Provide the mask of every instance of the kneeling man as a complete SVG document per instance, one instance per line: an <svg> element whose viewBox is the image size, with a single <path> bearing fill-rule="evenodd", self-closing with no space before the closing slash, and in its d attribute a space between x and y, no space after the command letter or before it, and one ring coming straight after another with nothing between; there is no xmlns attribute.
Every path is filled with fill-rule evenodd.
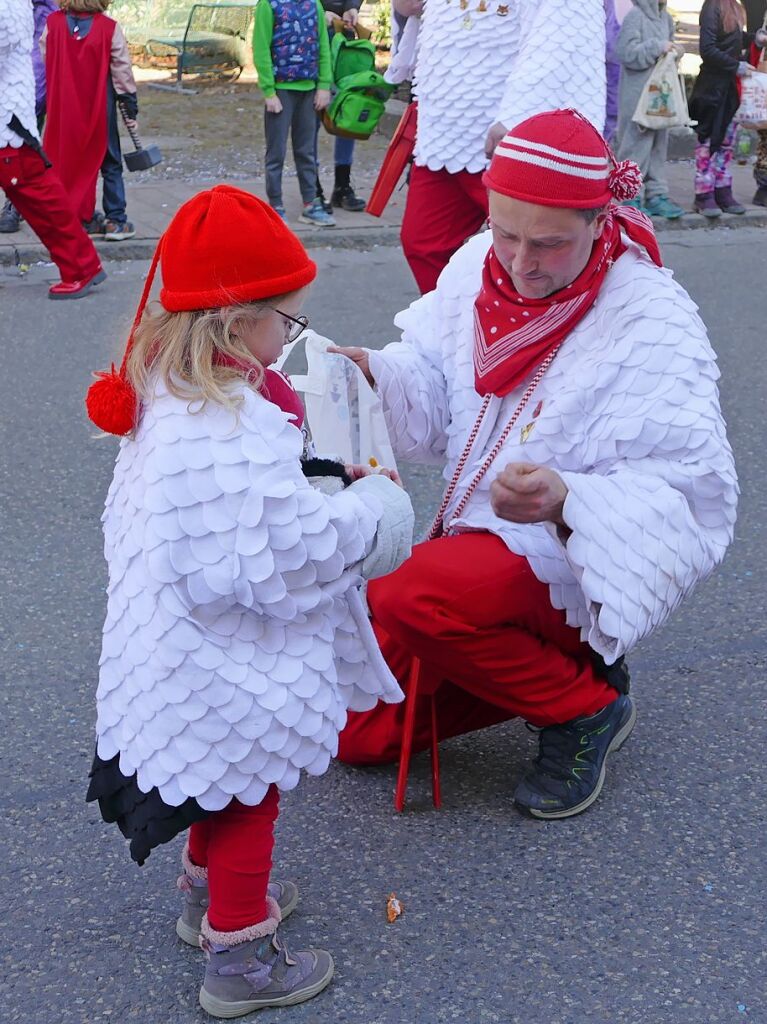
<svg viewBox="0 0 767 1024"><path fill-rule="evenodd" d="M617 164L597 129L573 110L535 115L509 132L499 145L484 180L489 190L490 231L474 238L453 257L434 289L395 318L403 338L382 351L344 348L381 394L395 452L406 461L446 464L447 490L431 535L394 574L370 584L369 603L383 653L402 684L414 655L436 696L440 739L519 716L540 729L538 757L514 791L516 805L538 818L562 818L584 811L601 792L607 759L629 736L636 717L622 656L657 627L722 558L733 534L738 484L719 406L715 357L694 303L663 266L650 220L636 210L615 204L636 194L641 180L633 164ZM338 756L349 763L378 763L398 757L404 714L403 705L380 705L372 711L350 716ZM418 708L415 748L429 746L430 706Z"/></svg>

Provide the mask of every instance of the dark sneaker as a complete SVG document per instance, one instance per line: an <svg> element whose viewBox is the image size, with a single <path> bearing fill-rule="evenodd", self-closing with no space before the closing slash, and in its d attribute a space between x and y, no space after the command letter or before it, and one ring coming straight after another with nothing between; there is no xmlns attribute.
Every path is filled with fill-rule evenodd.
<svg viewBox="0 0 767 1024"><path fill-rule="evenodd" d="M562 725L545 727L539 733L539 752L532 768L518 785L514 795L515 802L520 809L537 818L554 819L569 817L585 811L597 798L604 783L608 755L620 749L634 728L637 712L632 699L626 695L619 695L615 701L592 716L575 719Z"/></svg>
<svg viewBox="0 0 767 1024"><path fill-rule="evenodd" d="M89 222L83 222L83 227L87 234L92 237L104 237L106 221L103 214L96 212Z"/></svg>
<svg viewBox="0 0 767 1024"><path fill-rule="evenodd" d="M104 236L107 241L121 241L130 239L134 237L136 232L132 223L128 221L120 223L107 220L105 224Z"/></svg>
<svg viewBox="0 0 767 1024"><path fill-rule="evenodd" d="M335 189L332 194L332 206L351 212L360 212L364 210L366 205L365 201L357 196L352 186L349 185L345 187Z"/></svg>
<svg viewBox="0 0 767 1024"><path fill-rule="evenodd" d="M291 952L276 932L229 947L220 947L205 937L202 944L208 958L204 982L199 995L200 1005L212 1016L229 1019L245 1015L263 1008L289 1006L304 1002L320 993L332 980L334 969L332 957L325 950L313 949Z"/></svg>
<svg viewBox="0 0 767 1024"><path fill-rule="evenodd" d="M209 905L209 891L207 883L199 879L195 880L186 872L178 877L177 886L184 894L184 901L181 914L176 923L176 932L178 937L188 944L196 948L200 946L200 932L202 919ZM286 919L296 907L299 897L297 886L291 881L274 881L268 883L268 894L280 907L282 920Z"/></svg>
<svg viewBox="0 0 767 1024"><path fill-rule="evenodd" d="M752 201L755 206L767 207L767 186L759 186L757 189Z"/></svg>
<svg viewBox="0 0 767 1024"><path fill-rule="evenodd" d="M14 233L19 231L21 218L18 212L11 202L8 199L0 212L0 233Z"/></svg>

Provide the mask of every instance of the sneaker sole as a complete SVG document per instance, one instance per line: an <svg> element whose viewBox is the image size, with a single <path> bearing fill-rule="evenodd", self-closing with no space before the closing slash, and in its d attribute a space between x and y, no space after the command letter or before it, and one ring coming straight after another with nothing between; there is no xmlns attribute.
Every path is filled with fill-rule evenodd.
<svg viewBox="0 0 767 1024"><path fill-rule="evenodd" d="M200 948L200 932L189 925L183 920L183 917L178 917L176 924L176 934L185 943L195 948ZM299 895L298 888L294 887L294 892L291 898L285 905L281 907L282 921L285 921L295 909L299 901Z"/></svg>
<svg viewBox="0 0 767 1024"><path fill-rule="evenodd" d="M527 814L539 819L550 820L561 819L576 815L588 809L596 800L600 794L604 784L606 773L606 768L609 755L620 750L630 735L634 728L637 716L636 705L632 702L631 712L627 720L615 736L607 751L596 787L588 797L575 807L560 811L546 812L520 805Z"/></svg>
<svg viewBox="0 0 767 1024"><path fill-rule="evenodd" d="M334 975L334 962L329 956L329 967L325 974L311 985L294 992L278 997L231 1002L222 1000L208 993L204 987L200 990L199 999L200 1006L212 1016L223 1019L232 1019L243 1016L260 1009L275 1008L296 1005L309 1000L324 990L330 983Z"/></svg>
<svg viewBox="0 0 767 1024"><path fill-rule="evenodd" d="M337 226L335 222L331 224L322 224L318 223L310 218L299 215L299 222L315 227L320 228L333 228Z"/></svg>
<svg viewBox="0 0 767 1024"><path fill-rule="evenodd" d="M114 235L104 234L103 238L107 241L116 242L132 239L136 233L134 230L133 232L125 233L118 235Z"/></svg>

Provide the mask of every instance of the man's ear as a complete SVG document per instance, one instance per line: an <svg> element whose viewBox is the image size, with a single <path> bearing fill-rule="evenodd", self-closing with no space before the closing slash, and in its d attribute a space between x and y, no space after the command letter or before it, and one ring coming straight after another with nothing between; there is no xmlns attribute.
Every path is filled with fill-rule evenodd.
<svg viewBox="0 0 767 1024"><path fill-rule="evenodd" d="M611 209L607 207L599 213L593 222L594 226L594 240L600 238L604 230L605 225Z"/></svg>

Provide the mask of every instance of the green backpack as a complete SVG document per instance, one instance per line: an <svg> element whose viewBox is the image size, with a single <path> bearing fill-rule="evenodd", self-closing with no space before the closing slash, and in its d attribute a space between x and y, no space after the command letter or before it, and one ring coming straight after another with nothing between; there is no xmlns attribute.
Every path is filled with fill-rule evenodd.
<svg viewBox="0 0 767 1024"><path fill-rule="evenodd" d="M368 139L376 128L385 110L385 103L395 89L375 69L375 46L368 40L357 39L349 40L341 33L336 33L331 42L331 62L336 92L330 105L323 115L323 123L329 133L355 139Z"/></svg>

